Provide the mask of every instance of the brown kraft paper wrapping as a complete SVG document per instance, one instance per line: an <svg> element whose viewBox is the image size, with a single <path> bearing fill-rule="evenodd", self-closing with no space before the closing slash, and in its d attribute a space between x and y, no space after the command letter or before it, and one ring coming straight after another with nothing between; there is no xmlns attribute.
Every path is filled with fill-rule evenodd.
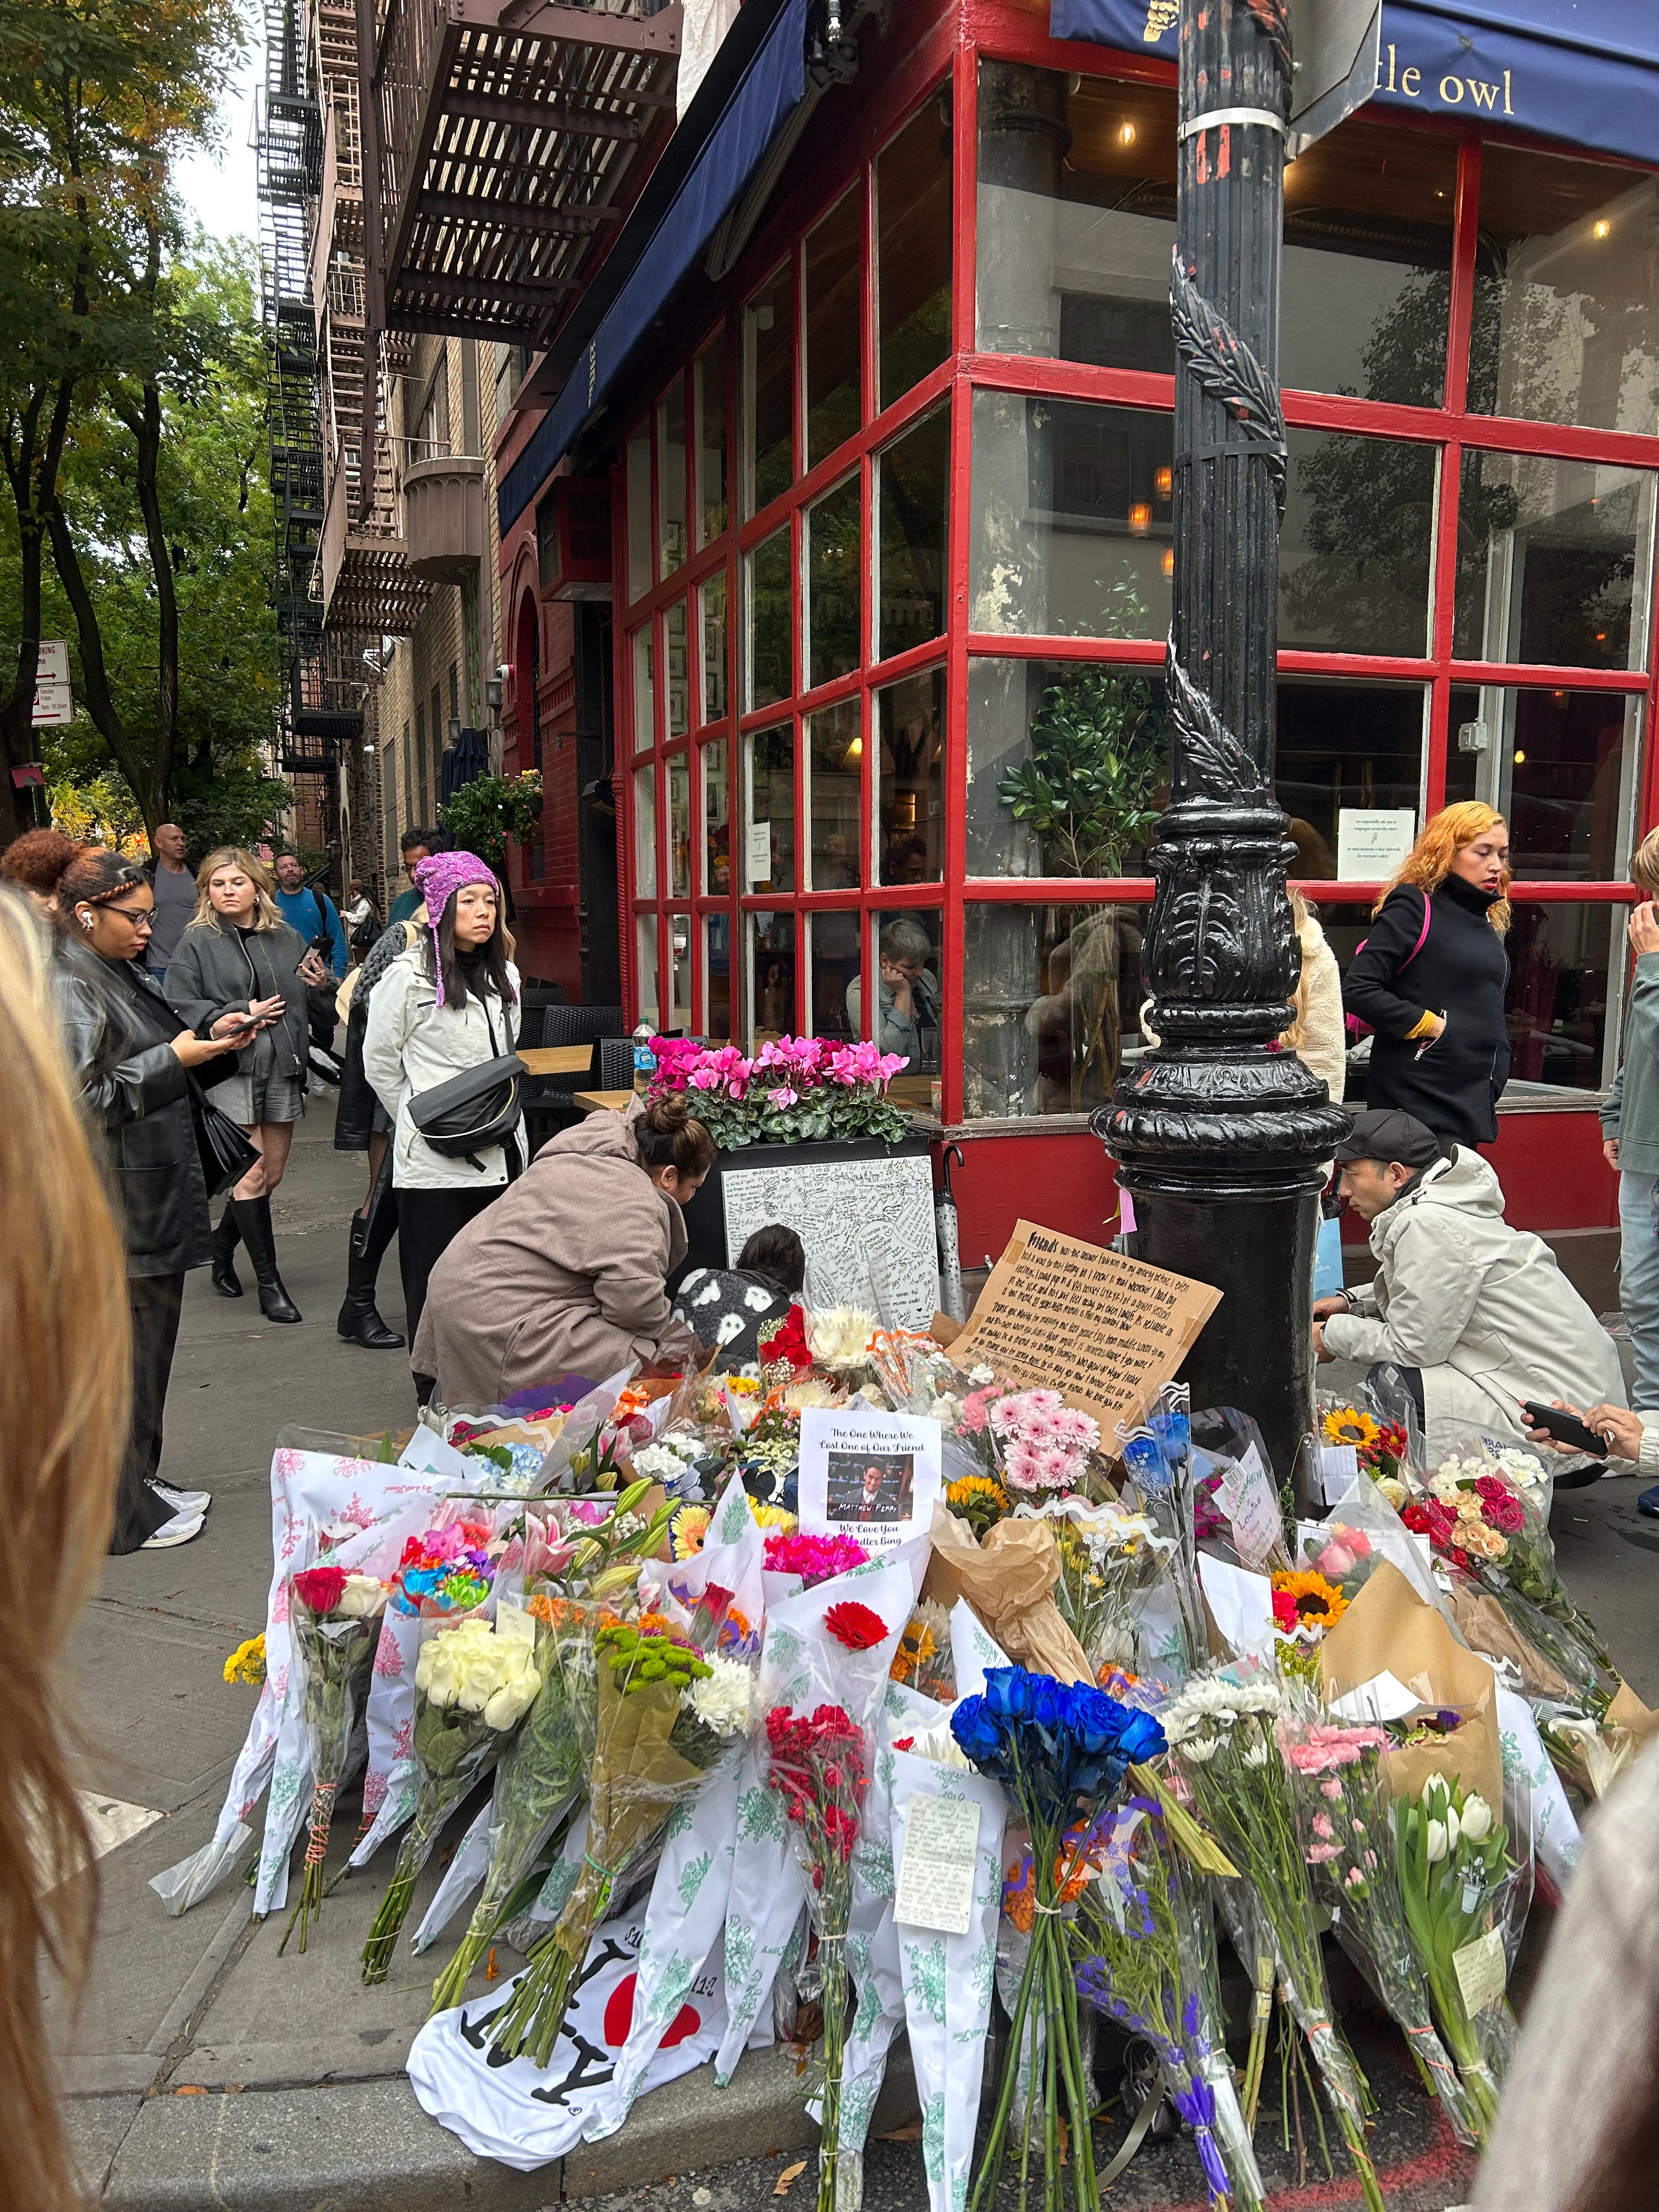
<svg viewBox="0 0 1659 2212"><path fill-rule="evenodd" d="M1569 1704L1575 1702L1573 1691L1565 1677L1513 1625L1495 1596L1455 1583L1449 1600L1457 1627L1472 1650L1491 1660L1508 1659L1516 1667L1526 1696Z"/></svg>
<svg viewBox="0 0 1659 2212"><path fill-rule="evenodd" d="M1394 1797L1417 1796L1435 1773L1460 1780L1465 1790L1478 1792L1501 1818L1502 1766L1494 1672L1487 1661L1458 1644L1440 1613L1420 1599L1397 1569L1386 1559L1378 1565L1319 1648L1322 1674L1327 1700L1358 1688L1386 1670L1428 1706L1455 1708L1465 1717L1462 1726L1435 1742L1395 1748L1384 1758L1383 1772Z"/></svg>
<svg viewBox="0 0 1659 2212"><path fill-rule="evenodd" d="M925 1586L927 1595L946 1606L964 1596L989 1633L1012 1661L1031 1670L1049 1674L1063 1683L1091 1682L1094 1677L1081 1647L1060 1617L1049 1595L1059 1574L1059 1553L1046 1522L1007 1520L995 1524L979 1545L966 1525L942 1507L935 1507L931 1533L933 1549Z"/></svg>

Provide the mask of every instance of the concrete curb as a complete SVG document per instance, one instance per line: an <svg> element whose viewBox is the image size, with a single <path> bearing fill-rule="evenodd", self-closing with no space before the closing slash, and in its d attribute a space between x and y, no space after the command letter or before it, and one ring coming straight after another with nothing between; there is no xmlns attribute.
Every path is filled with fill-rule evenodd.
<svg viewBox="0 0 1659 2212"><path fill-rule="evenodd" d="M420 2109L406 2076L305 2087L80 2097L65 2108L84 2176L99 2204L114 2212L549 2212L562 2203L784 2150L809 2150L818 2131L806 2113L795 2054L784 2048L745 2055L728 2089L717 2090L707 2066L640 2100L622 2131L527 2175L477 2157ZM896 2125L916 2110L908 2049L901 2037L895 2044L872 2132Z"/></svg>

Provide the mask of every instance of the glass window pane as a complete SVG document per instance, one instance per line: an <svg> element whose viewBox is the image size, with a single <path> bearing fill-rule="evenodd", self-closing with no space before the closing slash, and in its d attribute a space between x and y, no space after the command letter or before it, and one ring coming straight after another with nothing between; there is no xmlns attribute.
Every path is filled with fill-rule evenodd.
<svg viewBox="0 0 1659 2212"><path fill-rule="evenodd" d="M1175 362L1168 301L1170 258L1175 237L1176 102L1174 91L1084 77L1071 92L1066 76L1012 64L985 62L980 70L977 222L977 327L981 350L1044 356L1172 374Z"/></svg>
<svg viewBox="0 0 1659 2212"><path fill-rule="evenodd" d="M1659 296L1653 277L1653 240L1659 192L1653 176L1488 143L1483 147L1480 223L1468 385L1470 410L1651 434L1659 428Z"/></svg>
<svg viewBox="0 0 1659 2212"><path fill-rule="evenodd" d="M860 428L861 419L861 343L860 281L862 216L861 195L856 189L848 193L805 237L803 276L805 327L806 466L812 467Z"/></svg>
<svg viewBox="0 0 1659 2212"><path fill-rule="evenodd" d="M793 726L786 723L751 734L745 742L747 758L744 888L747 892L795 890L794 839Z"/></svg>
<svg viewBox="0 0 1659 2212"><path fill-rule="evenodd" d="M1443 398L1457 152L1455 138L1413 133L1357 115L1331 131L1286 167L1280 374L1286 387L1353 394L1376 401L1438 407Z"/></svg>
<svg viewBox="0 0 1659 2212"><path fill-rule="evenodd" d="M636 974L639 1018L655 1027L659 1024L658 923L655 915L641 915L635 917Z"/></svg>
<svg viewBox="0 0 1659 2212"><path fill-rule="evenodd" d="M659 517L660 576L665 577L683 563L687 553L685 416L684 383L678 377L658 406Z"/></svg>
<svg viewBox="0 0 1659 2212"><path fill-rule="evenodd" d="M684 752L670 757L666 763L670 881L669 896L674 897L690 896L690 768L688 756Z"/></svg>
<svg viewBox="0 0 1659 2212"><path fill-rule="evenodd" d="M1163 638L1171 611L1173 417L1163 414L980 390L975 394L972 505L973 549L969 628L1006 634Z"/></svg>
<svg viewBox="0 0 1659 2212"><path fill-rule="evenodd" d="M968 906L964 910L963 1084L965 1119L1002 1118L1091 1111L1109 1098L1126 1049L1141 1045L1142 948L1148 909L1130 903L1087 906Z"/></svg>
<svg viewBox="0 0 1659 2212"><path fill-rule="evenodd" d="M878 466L878 556L877 659L884 659L944 633L948 578L946 522L950 466L950 415L948 407L933 414L881 453Z"/></svg>
<svg viewBox="0 0 1659 2212"><path fill-rule="evenodd" d="M1510 968L1506 1001L1512 1060L1507 1097L1525 1097L1528 1085L1546 1085L1597 1092L1612 1081L1617 1053L1609 1049L1608 1020L1610 987L1623 979L1626 908L1607 903L1516 901L1506 942Z"/></svg>
<svg viewBox="0 0 1659 2212"><path fill-rule="evenodd" d="M1626 875L1638 790L1642 702L1636 696L1603 692L1455 685L1449 696L1446 799L1480 799L1504 815L1510 830L1511 869L1519 879L1614 881Z"/></svg>
<svg viewBox="0 0 1659 2212"><path fill-rule="evenodd" d="M1648 588L1652 566L1654 478L1649 472L1537 456L1465 451L1458 520L1459 553L1453 652L1460 658L1566 666L1641 668L1646 659Z"/></svg>
<svg viewBox="0 0 1659 2212"><path fill-rule="evenodd" d="M967 871L981 877L1144 875L1149 872L1146 847L1169 796L1170 732L1163 678L1152 670L1117 665L974 658L969 666Z"/></svg>
<svg viewBox="0 0 1659 2212"><path fill-rule="evenodd" d="M668 918L671 966L668 1029L690 1036L692 1027L691 965L692 921L689 914L672 914Z"/></svg>
<svg viewBox="0 0 1659 2212"><path fill-rule="evenodd" d="M705 915L703 921L705 968L703 994L705 1033L712 1042L729 1042L733 1034L731 985L731 918L727 914Z"/></svg>
<svg viewBox="0 0 1659 2212"><path fill-rule="evenodd" d="M636 600L650 587L653 574L651 529L651 439L648 418L628 441L626 466L629 557L628 565L629 600Z"/></svg>
<svg viewBox="0 0 1659 2212"><path fill-rule="evenodd" d="M889 405L949 356L951 347L951 136L937 100L931 99L878 156L876 166L876 215L878 238L878 408Z"/></svg>
<svg viewBox="0 0 1659 2212"><path fill-rule="evenodd" d="M790 696L793 690L790 530L787 522L745 556L748 641L746 708L750 711Z"/></svg>
<svg viewBox="0 0 1659 2212"><path fill-rule="evenodd" d="M880 884L890 886L942 880L944 852L945 674L936 667L881 690L877 695L880 738L879 820Z"/></svg>
<svg viewBox="0 0 1659 2212"><path fill-rule="evenodd" d="M654 768L648 765L634 771L635 808L635 896L643 898L656 896L656 820Z"/></svg>
<svg viewBox="0 0 1659 2212"><path fill-rule="evenodd" d="M652 624L648 620L633 633L633 699L635 751L644 750L654 743L654 656Z"/></svg>
<svg viewBox="0 0 1659 2212"><path fill-rule="evenodd" d="M858 888L860 880L861 760L863 752L860 701L855 696L807 717L811 814L810 888L818 890Z"/></svg>
<svg viewBox="0 0 1659 2212"><path fill-rule="evenodd" d="M1285 679L1277 692L1277 792L1297 850L1290 872L1293 878L1335 879L1338 876L1342 810L1419 809L1428 694L1421 685L1389 685Z"/></svg>
<svg viewBox="0 0 1659 2212"><path fill-rule="evenodd" d="M1287 434L1289 454L1288 497L1279 541L1279 647L1422 658L1430 649L1430 599L1437 451L1431 446L1291 428Z"/></svg>
<svg viewBox="0 0 1659 2212"><path fill-rule="evenodd" d="M860 477L856 472L808 508L805 518L807 570L805 613L807 633L807 686L811 688L856 670L860 661L861 550Z"/></svg>
<svg viewBox="0 0 1659 2212"><path fill-rule="evenodd" d="M749 999L752 1048L796 1032L794 959L795 918L792 913L753 913L748 916Z"/></svg>
<svg viewBox="0 0 1659 2212"><path fill-rule="evenodd" d="M702 720L709 722L723 720L727 711L727 573L722 568L700 588L702 636Z"/></svg>
<svg viewBox="0 0 1659 2212"><path fill-rule="evenodd" d="M696 416L698 545L705 545L726 530L728 516L727 453L728 447L726 339L722 329L698 356L694 366L694 402Z"/></svg>
<svg viewBox="0 0 1659 2212"><path fill-rule="evenodd" d="M793 394L790 268L787 263L745 307L743 313L744 385L745 401L745 514L752 515L788 488L793 478Z"/></svg>
<svg viewBox="0 0 1659 2212"><path fill-rule="evenodd" d="M813 914L808 920L810 998L808 1012L811 1033L820 1037L845 1041L855 1040L860 1035L857 1012L860 975L860 916L854 912Z"/></svg>
<svg viewBox="0 0 1659 2212"><path fill-rule="evenodd" d="M666 662L666 733L670 738L685 734L689 726L689 679L686 605L683 599L672 605L665 612L665 639Z"/></svg>
<svg viewBox="0 0 1659 2212"><path fill-rule="evenodd" d="M731 883L729 794L726 739L720 738L702 747L704 860L702 890L707 896L729 896Z"/></svg>
<svg viewBox="0 0 1659 2212"><path fill-rule="evenodd" d="M878 983L878 1010L872 1030L879 1050L902 1054L908 1064L902 1074L913 1078L939 1073L943 1018L941 986L941 915L937 909L877 912L870 917L871 965ZM848 1011L856 1035L864 1033L861 977L848 986Z"/></svg>

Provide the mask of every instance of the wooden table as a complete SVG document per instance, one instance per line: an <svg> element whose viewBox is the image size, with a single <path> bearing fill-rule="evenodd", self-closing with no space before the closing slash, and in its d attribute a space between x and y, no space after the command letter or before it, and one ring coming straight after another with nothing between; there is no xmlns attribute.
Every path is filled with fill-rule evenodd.
<svg viewBox="0 0 1659 2212"><path fill-rule="evenodd" d="M632 1089L620 1091L577 1091L574 1096L574 1104L584 1113L606 1109L624 1112L635 1095Z"/></svg>
<svg viewBox="0 0 1659 2212"><path fill-rule="evenodd" d="M519 1048L518 1055L530 1072L534 1075L587 1074L592 1063L593 1048L590 1042L561 1047Z"/></svg>

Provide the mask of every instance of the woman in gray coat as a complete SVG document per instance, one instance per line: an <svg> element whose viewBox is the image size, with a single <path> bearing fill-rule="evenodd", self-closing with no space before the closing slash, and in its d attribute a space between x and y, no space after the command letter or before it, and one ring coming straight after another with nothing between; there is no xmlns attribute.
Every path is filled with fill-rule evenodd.
<svg viewBox="0 0 1659 2212"><path fill-rule="evenodd" d="M167 970L167 999L187 1021L198 1027L224 1012L254 1013L268 1024L238 1054L237 1073L220 1087L217 1103L244 1127L260 1156L260 1164L236 1185L214 1234L211 1280L223 1297L243 1295L233 1261L239 1237L253 1262L262 1314L274 1322L301 1321L277 1271L270 1200L285 1170L295 1120L302 1114L311 1019L335 1024L334 985L321 959L280 916L264 865L242 848L222 848L209 855L198 872L198 905Z"/></svg>

